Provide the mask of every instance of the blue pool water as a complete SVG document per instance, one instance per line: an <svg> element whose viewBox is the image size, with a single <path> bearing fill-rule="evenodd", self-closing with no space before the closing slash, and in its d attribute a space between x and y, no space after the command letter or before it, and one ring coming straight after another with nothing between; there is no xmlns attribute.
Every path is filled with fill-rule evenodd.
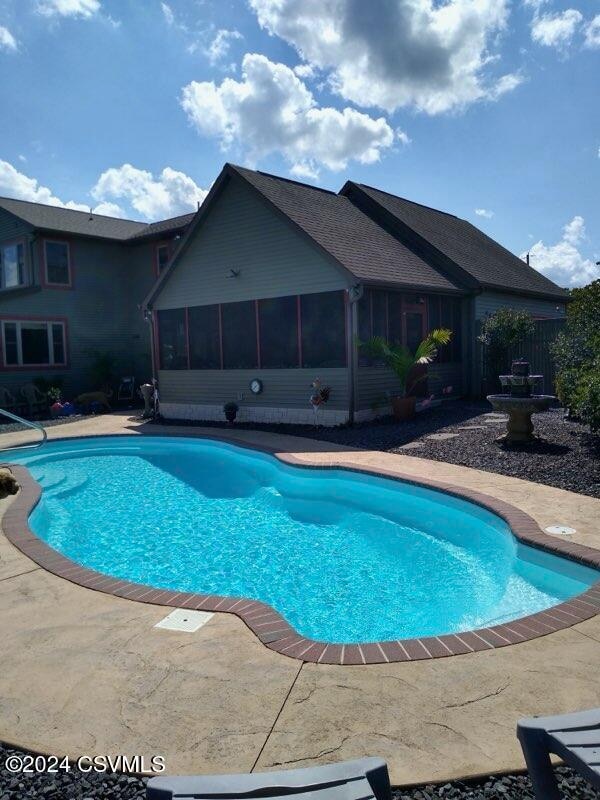
<svg viewBox="0 0 600 800"><path fill-rule="evenodd" d="M248 597L269 603L304 636L334 642L362 642L458 632L520 617L553 605L583 591L600 578L599 572L519 544L502 518L474 504L429 489L342 470L303 469L282 464L273 457L215 441L153 437L110 437L49 442L42 450L10 455L8 459L26 465L43 488L42 499L31 515L30 526L48 544L76 562L114 577L167 589Z"/></svg>

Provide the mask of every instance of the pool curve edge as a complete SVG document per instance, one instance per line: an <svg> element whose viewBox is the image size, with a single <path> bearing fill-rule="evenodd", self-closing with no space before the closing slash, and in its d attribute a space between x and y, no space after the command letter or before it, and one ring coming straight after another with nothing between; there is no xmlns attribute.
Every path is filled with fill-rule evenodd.
<svg viewBox="0 0 600 800"><path fill-rule="evenodd" d="M359 665L421 660L459 655L503 647L537 638L575 625L600 613L600 580L584 592L548 609L503 624L452 634L358 644L336 644L310 639L301 635L270 604L245 598L172 591L112 578L78 564L47 545L29 527L29 515L40 499L42 489L24 466L6 463L20 484L20 490L3 515L2 528L7 539L32 561L53 574L86 588L138 602L196 610L225 612L237 615L267 648L303 662L342 665ZM266 453L289 465L306 469L339 469L382 477L431 489L472 502L496 514L505 520L518 540L524 544L600 570L600 550L573 542L559 540L543 532L533 518L513 505L476 491L383 468L370 468L360 464L307 462L290 454L254 444L234 442L238 446ZM222 441L216 435L192 437ZM72 441L71 436L52 441ZM102 435L76 438L109 438ZM137 438L137 434L125 434L126 438ZM173 434L179 438L189 434Z"/></svg>

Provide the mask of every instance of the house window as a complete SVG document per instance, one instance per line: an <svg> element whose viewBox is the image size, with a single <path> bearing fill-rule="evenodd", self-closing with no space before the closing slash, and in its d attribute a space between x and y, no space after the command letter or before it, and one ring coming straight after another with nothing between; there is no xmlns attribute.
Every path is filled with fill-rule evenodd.
<svg viewBox="0 0 600 800"><path fill-rule="evenodd" d="M210 305L189 308L188 313L189 346L190 356L190 369L221 369L219 318L219 305Z"/></svg>
<svg viewBox="0 0 600 800"><path fill-rule="evenodd" d="M13 242L4 245L0 245L0 288L4 289L17 288L26 284L25 253L24 242Z"/></svg>
<svg viewBox="0 0 600 800"><path fill-rule="evenodd" d="M157 312L158 322L158 335L160 366L162 370L171 370L186 369L188 365L186 325L185 310L180 308L175 310L163 310Z"/></svg>
<svg viewBox="0 0 600 800"><path fill-rule="evenodd" d="M258 301L261 367L270 369L283 368L294 368L299 366L297 296L288 296Z"/></svg>
<svg viewBox="0 0 600 800"><path fill-rule="evenodd" d="M156 249L156 258L157 274L160 274L166 266L169 260L170 256L170 248L168 244L159 244Z"/></svg>
<svg viewBox="0 0 600 800"><path fill-rule="evenodd" d="M345 367L347 362L346 353L346 333L344 292L337 291L303 295L300 302L301 316L302 366L308 368L324 368Z"/></svg>
<svg viewBox="0 0 600 800"><path fill-rule="evenodd" d="M70 256L69 244L65 242L53 241L44 241L46 284L53 286L71 286Z"/></svg>
<svg viewBox="0 0 600 800"><path fill-rule="evenodd" d="M223 365L225 369L252 369L258 366L257 332L256 325L256 308L255 301L244 301L235 303L226 303L221 306L222 324L222 337Z"/></svg>
<svg viewBox="0 0 600 800"><path fill-rule="evenodd" d="M5 366L66 366L66 347L65 326L64 322L50 321L10 321L4 320L2 324L3 358Z"/></svg>

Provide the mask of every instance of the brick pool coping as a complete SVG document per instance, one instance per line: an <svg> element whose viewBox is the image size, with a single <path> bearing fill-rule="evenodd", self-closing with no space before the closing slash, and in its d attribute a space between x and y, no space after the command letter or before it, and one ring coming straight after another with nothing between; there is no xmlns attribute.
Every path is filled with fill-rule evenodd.
<svg viewBox="0 0 600 800"><path fill-rule="evenodd" d="M4 533L10 542L39 566L60 577L86 588L139 602L187 609L231 613L240 618L265 646L274 651L305 662L342 665L359 665L421 660L446 657L508 646L540 637L573 626L600 613L600 581L581 594L548 609L510 622L454 634L356 644L336 644L310 639L301 635L269 604L244 598L172 591L113 578L80 565L54 550L31 531L28 522L29 515L40 499L42 490L25 467L8 464L21 487L12 504L7 508L2 523ZM365 466L345 458L324 464L317 460L311 463L292 454L278 452L276 448L223 439L213 434L174 432L167 435L174 437L214 439L272 455L282 462L302 469L339 469L378 476L434 490L472 502L495 513L507 522L517 540L533 547L600 570L600 550L576 543L557 539L543 532L533 518L513 505L486 494L454 485L405 474L399 471ZM77 438L104 438L100 436L82 436ZM70 441L66 438L52 441Z"/></svg>

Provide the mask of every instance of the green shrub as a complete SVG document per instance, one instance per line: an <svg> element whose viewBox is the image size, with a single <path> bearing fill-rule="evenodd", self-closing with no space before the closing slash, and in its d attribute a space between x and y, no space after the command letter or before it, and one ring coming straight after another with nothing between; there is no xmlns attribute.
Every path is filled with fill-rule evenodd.
<svg viewBox="0 0 600 800"><path fill-rule="evenodd" d="M585 287L571 290L572 300L567 309L567 324L552 347L552 353L557 370L556 389L560 402L574 415L578 417L594 431L600 430L600 279Z"/></svg>

